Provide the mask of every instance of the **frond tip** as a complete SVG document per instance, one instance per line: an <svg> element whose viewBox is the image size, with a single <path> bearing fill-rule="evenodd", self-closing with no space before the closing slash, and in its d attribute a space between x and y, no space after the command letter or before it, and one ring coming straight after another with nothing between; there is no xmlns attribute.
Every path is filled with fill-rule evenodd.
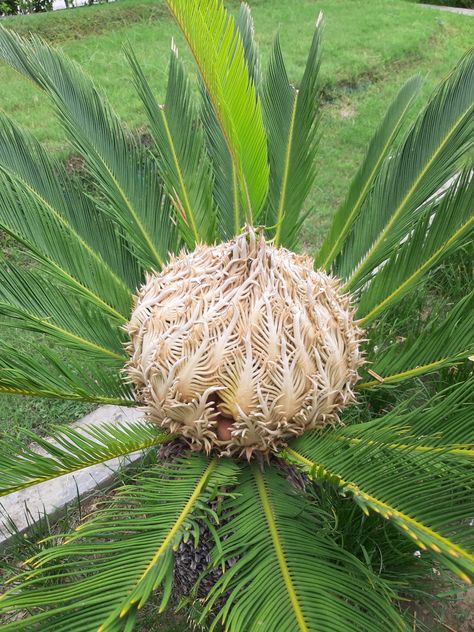
<svg viewBox="0 0 474 632"><path fill-rule="evenodd" d="M241 36L232 16L225 9L222 0L167 0L167 4L184 35L197 64L201 78L212 106L230 156L234 172L239 182L240 200L247 222L251 223L253 218L258 216L266 197L268 189L268 166L266 138L260 104L253 81L250 77Z"/></svg>

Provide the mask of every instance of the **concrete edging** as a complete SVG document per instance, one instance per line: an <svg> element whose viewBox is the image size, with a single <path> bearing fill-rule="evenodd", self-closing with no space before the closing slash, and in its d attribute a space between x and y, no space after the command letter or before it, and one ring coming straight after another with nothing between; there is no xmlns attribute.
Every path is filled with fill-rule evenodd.
<svg viewBox="0 0 474 632"><path fill-rule="evenodd" d="M126 464L130 464L138 460L142 453L138 451L127 456L112 459L104 463L88 467L71 474L67 474L52 480L44 482L10 494L0 498L0 547L7 545L12 536L6 527L6 522L8 518L13 521L20 533L24 532L46 515L53 518L58 517L65 511L66 505L88 494L94 490L108 486L113 482L116 472ZM131 408L109 405L98 408L69 426L77 428L93 425L99 425L106 422L117 423L137 420L143 417L143 411L137 408Z"/></svg>

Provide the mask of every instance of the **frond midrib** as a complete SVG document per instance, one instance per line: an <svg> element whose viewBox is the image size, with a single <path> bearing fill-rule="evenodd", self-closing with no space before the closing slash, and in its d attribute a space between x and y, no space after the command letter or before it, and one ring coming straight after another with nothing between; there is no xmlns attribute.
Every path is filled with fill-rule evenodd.
<svg viewBox="0 0 474 632"><path fill-rule="evenodd" d="M406 279L388 296L378 304L366 315L355 322L361 326L363 326L394 300L418 277L438 258L458 239L463 232L467 231L474 222L474 215L463 224L420 266Z"/></svg>
<svg viewBox="0 0 474 632"><path fill-rule="evenodd" d="M388 150L399 132L399 125L393 127L393 129L382 149L378 158L355 202L344 225L341 229L340 234L323 263L319 266L325 269L332 262L334 258L339 252L346 237L353 220L363 202L368 191L379 168L386 156ZM399 121L401 121L411 106L412 100L409 100L399 117Z"/></svg>
<svg viewBox="0 0 474 632"><path fill-rule="evenodd" d="M290 600L294 613L298 627L301 632L309 632L293 583L288 567L283 546L281 542L270 499L267 492L263 475L258 466L253 465L252 470L254 476L270 534L284 584Z"/></svg>
<svg viewBox="0 0 474 632"><path fill-rule="evenodd" d="M136 443L110 452L103 456L82 461L79 465L70 468L63 466L52 456L48 455L56 464L60 466L55 475L40 476L30 479L23 484L14 485L7 488L0 489L0 497L2 497L23 489L42 483L47 482L68 474L72 474L79 471L95 465L99 465L113 459L128 455L134 452L144 450L170 441L173 437L169 435L162 436Z"/></svg>
<svg viewBox="0 0 474 632"><path fill-rule="evenodd" d="M442 548L451 558L461 557L474 565L474 555L468 551L406 513L397 509L388 503L364 491L355 483L346 480L338 474L332 471L323 464L316 463L293 448L287 447L285 450L288 455L309 469L308 475L314 478L314 472L318 470L318 476L329 480L345 491L350 493L361 502L366 511L368 507L385 518L392 520L412 538L420 548L426 548L425 544L419 540L419 536L409 529L411 527L419 531L428 537L436 541L439 546L428 543L429 548L436 553L440 553ZM457 575L467 583L471 583L470 577L456 569Z"/></svg>
<svg viewBox="0 0 474 632"><path fill-rule="evenodd" d="M20 313L23 312L27 315L26 318L42 326L58 333L73 342L77 342L93 351L106 355L114 359L123 362L126 360L126 356L115 352L92 341L55 324L50 320L46 316L42 318L33 314L27 310L20 307L17 308ZM8 303L0 301L0 305L4 305L7 309L13 307Z"/></svg>
<svg viewBox="0 0 474 632"><path fill-rule="evenodd" d="M131 293L130 290L126 284L106 262L81 236L66 220L56 208L22 177L17 173L5 167L5 165L0 164L0 168L4 173L18 182L36 198L40 203L44 205L57 220L77 241L81 246L107 273L114 281L114 283L127 293L130 297Z"/></svg>
<svg viewBox="0 0 474 632"><path fill-rule="evenodd" d="M162 541L159 547L146 568L137 580L135 586L130 589L132 596L135 589L144 580L166 550L191 512L196 502L201 494L211 475L217 466L217 460L215 457L207 466L205 470L200 477L191 495L171 528ZM126 605L120 611L120 618L123 618L135 602L133 596ZM107 622L105 622L97 632L102 632L106 630Z"/></svg>

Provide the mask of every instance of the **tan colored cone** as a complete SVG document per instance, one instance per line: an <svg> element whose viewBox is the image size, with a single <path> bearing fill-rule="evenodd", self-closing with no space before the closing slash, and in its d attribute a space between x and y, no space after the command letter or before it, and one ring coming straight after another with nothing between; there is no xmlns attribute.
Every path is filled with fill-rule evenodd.
<svg viewBox="0 0 474 632"><path fill-rule="evenodd" d="M273 246L249 228L234 240L213 247L203 246L175 258L158 274L150 275L136 298L134 310L127 328L130 338L128 349L130 357L126 370L150 419L171 432L183 435L194 449L250 456L256 450L266 453L282 446L289 437L300 435L308 429L325 426L336 421L338 411L353 400L352 387L358 378L357 371L362 362L359 346L361 331L354 323L349 297L340 293L338 280L313 269L313 260Z"/></svg>

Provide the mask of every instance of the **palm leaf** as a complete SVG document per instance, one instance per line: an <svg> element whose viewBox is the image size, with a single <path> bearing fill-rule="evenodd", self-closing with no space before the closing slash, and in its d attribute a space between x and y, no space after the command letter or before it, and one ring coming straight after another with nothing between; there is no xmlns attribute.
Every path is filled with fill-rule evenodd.
<svg viewBox="0 0 474 632"><path fill-rule="evenodd" d="M121 361L114 368L108 365L104 367L103 362L97 363L88 354L83 358L63 360L59 355L47 347L29 342L28 352L24 352L0 339L0 394L2 393L85 401L103 404L133 405L134 401L129 386L124 383L120 377Z"/></svg>
<svg viewBox="0 0 474 632"><path fill-rule="evenodd" d="M241 2L235 22L235 27L240 36L243 46L245 59L250 77L258 92L261 84L261 65L259 49L255 39L255 29L250 7L246 2Z"/></svg>
<svg viewBox="0 0 474 632"><path fill-rule="evenodd" d="M29 41L1 27L0 32L0 58L38 85L52 98L59 119L75 148L85 158L88 169L99 185L107 201L103 208L124 230L136 256L144 267L159 269L166 260L169 252L176 249L178 239L174 225L169 220L169 203L163 197L161 184L154 164L114 112L108 102L77 65L39 39L34 37Z"/></svg>
<svg viewBox="0 0 474 632"><path fill-rule="evenodd" d="M263 474L257 466L248 467L240 478L237 498L224 500L222 510L227 523L217 529L223 553L216 552L215 564L235 560L212 590L206 610L210 611L224 592L226 600L215 618L230 632L252 631L260 629L294 631L356 629L366 632L380 630L379 622L384 621L393 629L404 629L402 621L390 602L390 590L353 556L336 545L324 532L321 518L314 507L310 506L305 498L292 492L287 482L273 469L267 468Z"/></svg>
<svg viewBox="0 0 474 632"><path fill-rule="evenodd" d="M115 226L81 190L81 183L75 183L62 162L57 160L38 143L34 137L18 126L6 116L0 114L0 169L39 202L44 210L37 220L36 231L38 238L37 247L41 244L44 254L64 264L65 256L57 258L58 246L48 249L49 242L40 236L51 229L51 223L66 234L75 245L75 256L84 258L87 265L77 270L84 274L89 270L89 276L78 279L84 284L90 285L105 299L124 313L130 310L130 290L135 290L140 280L140 269L126 248Z"/></svg>
<svg viewBox="0 0 474 632"><path fill-rule="evenodd" d="M233 167L232 160L210 98L205 85L201 79L199 83L202 100L201 117L205 134L206 148L211 161L214 185L213 194L217 215L217 227L221 240L228 240L240 232L241 226L239 188L236 170ZM261 71L258 51L254 38L254 29L249 7L246 3L241 3L235 25L236 30L240 35L244 49L244 53L250 76L258 91L261 81Z"/></svg>
<svg viewBox="0 0 474 632"><path fill-rule="evenodd" d="M20 328L53 336L63 347L84 351L106 361L111 358L117 363L124 364L126 357L123 348L125 334L116 324L99 311L73 295L68 295L63 288L57 288L51 283L46 287L44 281L44 275L34 270L22 270L13 264L5 261L3 268L0 266L0 318L0 325Z"/></svg>
<svg viewBox="0 0 474 632"><path fill-rule="evenodd" d="M213 190L213 197L217 215L217 227L220 239L225 241L230 239L241 231L242 226L241 207L238 178L222 132L211 101L206 91L205 85L199 81L202 100L201 117L205 134L206 149L211 162L214 183Z"/></svg>
<svg viewBox="0 0 474 632"><path fill-rule="evenodd" d="M398 410L364 424L359 429L358 424L322 434L314 431L290 443L286 454L314 478L328 480L345 494L350 494L364 511L373 510L391 521L415 541L418 548L428 549L468 583L474 574L473 535L468 523L474 509L472 493L472 452L467 445L453 446L453 438L466 438L472 413L467 407L472 387L472 380L468 387L462 385L447 396L440 396L428 407ZM463 428L460 434L456 426Z"/></svg>
<svg viewBox="0 0 474 632"><path fill-rule="evenodd" d="M432 97L426 108L409 131L397 151L386 157L380 172L360 211L359 216L346 240L336 265L339 275L346 278L344 289L354 291L362 287L371 276L374 269L387 259L393 251L415 226L425 202L459 171L461 158L465 156L474 143L474 48L465 56Z"/></svg>
<svg viewBox="0 0 474 632"><path fill-rule="evenodd" d="M121 323L126 322L125 314L131 311L131 292L123 286L121 295L116 292L113 284L107 289L109 275L95 259L83 247L65 221L50 212L50 210L36 194L8 175L0 167L0 228L24 246L31 257L42 263L42 269L55 280L86 299L94 306Z"/></svg>
<svg viewBox="0 0 474 632"><path fill-rule="evenodd" d="M432 401L429 408L420 407L416 416L409 406L410 402L402 403L393 410L382 416L363 423L350 423L350 417L344 419L346 426L342 429L337 430L335 437L336 441L345 441L355 444L374 444L383 445L392 449L420 452L437 451L443 460L454 458L459 459L471 459L474 455L471 424L472 406L468 399L474 385L473 378L440 392Z"/></svg>
<svg viewBox="0 0 474 632"><path fill-rule="evenodd" d="M451 308L443 321L439 317L420 334L395 342L385 349L377 351L377 357L372 359L369 354L368 360L372 360L371 369L384 381L374 380L364 380L355 387L359 390L389 384L422 375L459 362L474 354L474 291Z"/></svg>
<svg viewBox="0 0 474 632"><path fill-rule="evenodd" d="M278 37L275 40L268 70L262 85L262 104L268 139L268 151L270 163L270 184L268 202L266 209L266 225L272 228L275 244L294 248L302 219L299 215L313 183L315 175L314 164L317 142L316 134L317 130L319 104L318 99L318 78L320 63L321 14L317 22L304 73L299 90L290 85L282 54Z"/></svg>
<svg viewBox="0 0 474 632"><path fill-rule="evenodd" d="M329 232L315 259L315 265L319 268L328 269L341 250L346 237L355 221L379 171L384 160L392 149L395 140L405 120L410 107L420 88L420 78L415 76L407 81L395 98L369 144L364 160L352 181L346 198L336 212Z"/></svg>
<svg viewBox="0 0 474 632"><path fill-rule="evenodd" d="M200 2L196 0L167 0L167 4L183 33L194 57L225 141L232 163L233 171L240 188L240 200L245 210L246 220L251 223L252 219L258 217L266 197L268 188L268 173L266 139L261 110L254 85L250 78L243 45L233 19L226 11L221 0L206 0ZM240 210L237 222L241 226Z"/></svg>
<svg viewBox="0 0 474 632"><path fill-rule="evenodd" d="M461 247L471 239L474 228L474 181L470 169L466 169L462 175L453 182L441 201L437 200L428 206L423 219L418 222L414 230L384 265L376 273L374 278L364 290L358 304L357 315L361 317L359 323L364 325L401 299L421 281L426 273L457 248Z"/></svg>
<svg viewBox="0 0 474 632"><path fill-rule="evenodd" d="M232 483L237 467L229 460L212 460L193 454L169 464L161 464L145 472L135 484L124 487L109 506L105 508L94 518L81 526L60 545L45 549L30 561L33 569L25 572L15 580L16 585L0 598L0 607L4 612L39 608L26 618L4 626L4 630L50 630L69 632L84 632L84 624L91 630L107 630L130 629L138 609L142 607L153 591L163 586L161 609L165 607L170 595L173 578L173 548L177 546L200 500L206 501L213 497L220 485Z"/></svg>
<svg viewBox="0 0 474 632"><path fill-rule="evenodd" d="M176 209L176 215L181 227L181 231L188 246L192 248L198 243L203 242L212 243L215 239L215 214L212 201L212 180L209 160L205 151L202 132L193 100L191 86L183 65L179 59L177 50L173 45L171 53L165 105L158 104L136 58L131 51L126 54L132 67L135 85L148 114L150 129L159 153L160 174Z"/></svg>
<svg viewBox="0 0 474 632"><path fill-rule="evenodd" d="M45 439L27 430L20 441L14 438L3 440L0 452L0 497L24 488L68 474L76 472L84 468L155 446L170 440L170 436L163 433L157 425L138 421L137 422L105 423L98 426L89 426L78 429L63 427L55 432L53 439ZM25 440L33 443L25 446Z"/></svg>

